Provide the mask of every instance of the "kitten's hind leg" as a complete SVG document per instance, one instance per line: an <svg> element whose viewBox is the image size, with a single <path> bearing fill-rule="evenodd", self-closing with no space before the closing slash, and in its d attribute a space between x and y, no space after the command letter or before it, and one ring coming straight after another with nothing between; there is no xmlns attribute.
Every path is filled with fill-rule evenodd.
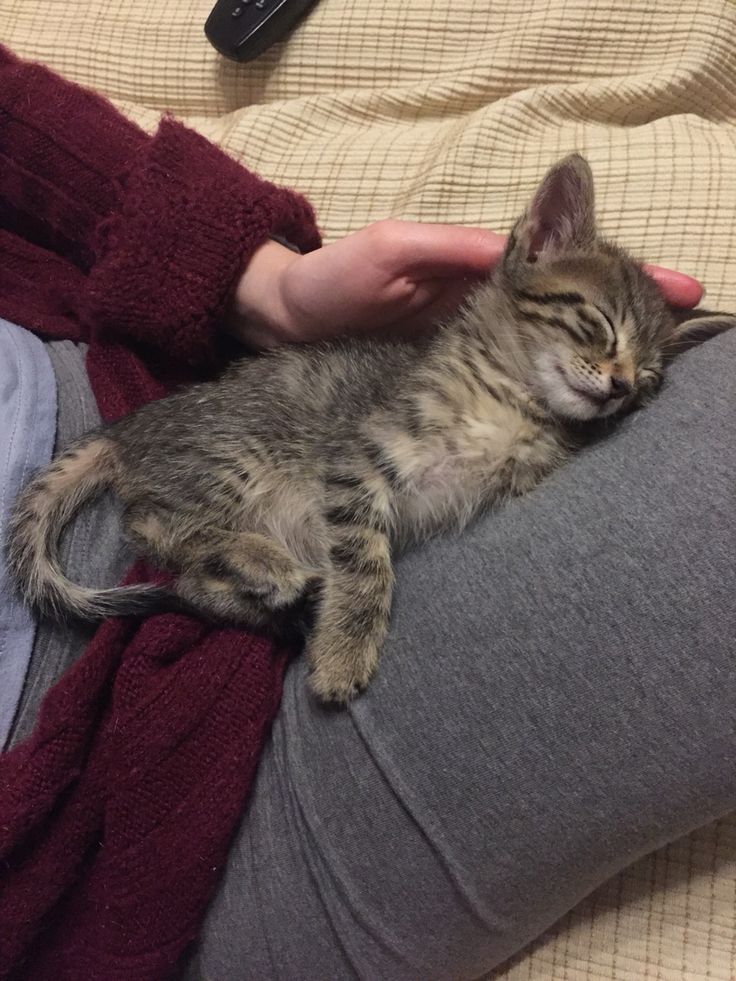
<svg viewBox="0 0 736 981"><path fill-rule="evenodd" d="M184 612L193 612L217 623L240 625L259 630L278 641L295 645L303 640L305 629L305 617L309 601L308 595L299 598L294 604L273 609L269 607L257 596L243 591L236 578L211 575L206 569L193 567L181 573L177 578L174 588L174 594Z"/></svg>
<svg viewBox="0 0 736 981"><path fill-rule="evenodd" d="M181 603L181 611L198 614L217 623L243 625L266 630L272 627L274 615L257 597L249 595L238 588L236 581L210 575L205 568L192 567L184 571L178 576L173 588L174 595Z"/></svg>
<svg viewBox="0 0 736 981"><path fill-rule="evenodd" d="M292 605L304 592L314 573L298 563L282 545L265 535L248 532L222 532L213 540L203 540L195 550L194 564L205 569L214 580L232 583L243 593L254 597L268 609L275 610Z"/></svg>
<svg viewBox="0 0 736 981"><path fill-rule="evenodd" d="M222 532L218 529L210 537L204 536L190 552L189 560L177 578L174 591L187 605L215 620L243 624L261 628L281 639L294 640L299 635L302 611L300 602L316 579L314 574L297 563L281 545L265 536L255 533Z"/></svg>
<svg viewBox="0 0 736 981"><path fill-rule="evenodd" d="M313 572L303 567L277 542L261 534L235 531L189 521L162 509L136 506L127 513L127 533L136 547L155 562L177 574L174 592L191 608L215 619L259 626L271 621L270 611L285 610L297 602L314 576Z"/></svg>

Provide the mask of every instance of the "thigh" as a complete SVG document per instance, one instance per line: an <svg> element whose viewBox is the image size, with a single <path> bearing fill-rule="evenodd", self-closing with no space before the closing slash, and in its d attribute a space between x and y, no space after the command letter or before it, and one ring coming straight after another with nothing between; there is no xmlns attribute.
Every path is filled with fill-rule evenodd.
<svg viewBox="0 0 736 981"><path fill-rule="evenodd" d="M344 712L324 711L305 692L305 665L297 660L287 678L283 705L219 894L213 904L191 976L226 981L244 976L288 978L460 979L477 977L523 946L607 877L636 858L736 806L734 673L736 504L736 333L710 342L677 362L662 396L531 494L487 518L461 537L438 540L400 561L391 630L378 675L368 692Z"/></svg>
<svg viewBox="0 0 736 981"><path fill-rule="evenodd" d="M86 506L62 536L60 551L62 566L75 581L99 587L116 585L131 562L131 557L122 540L119 505L112 495L104 495ZM95 630L95 626L72 622L65 624L44 620L37 624L32 651L8 745L15 745L31 733L44 694L84 650ZM54 452L58 453L83 434L99 426L101 421L85 370L86 346L66 341L56 341L44 344L56 380L57 402L57 422Z"/></svg>
<svg viewBox="0 0 736 981"><path fill-rule="evenodd" d="M0 319L0 752L4 746L10 732L30 660L34 637L33 619L14 588L6 567L3 543L15 496L30 478L35 470L47 464L52 451L56 426L56 387L51 364L40 339L15 325Z"/></svg>

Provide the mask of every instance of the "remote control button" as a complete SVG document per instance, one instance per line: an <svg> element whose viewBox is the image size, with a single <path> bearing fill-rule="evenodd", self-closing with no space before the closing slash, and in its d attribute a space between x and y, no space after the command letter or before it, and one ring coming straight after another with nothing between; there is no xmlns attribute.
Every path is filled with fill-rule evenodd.
<svg viewBox="0 0 736 981"><path fill-rule="evenodd" d="M255 6L259 9L263 9L266 5L265 0L256 0Z"/></svg>
<svg viewBox="0 0 736 981"><path fill-rule="evenodd" d="M231 15L234 18L238 18L243 14L244 10L243 6L239 5L232 10Z"/></svg>

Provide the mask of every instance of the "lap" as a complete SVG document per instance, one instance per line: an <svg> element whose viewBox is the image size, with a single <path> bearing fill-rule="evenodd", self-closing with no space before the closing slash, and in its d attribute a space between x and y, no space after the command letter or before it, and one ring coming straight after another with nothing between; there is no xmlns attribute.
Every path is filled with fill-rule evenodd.
<svg viewBox="0 0 736 981"><path fill-rule="evenodd" d="M734 518L736 335L726 335L683 357L660 398L529 496L484 519L462 537L439 539L400 560L391 632L376 681L347 712L324 712L305 693L305 665L297 659L287 677L282 707L190 976L225 981L243 976L295 978L453 978L478 976L522 946L604 879L636 857L734 808L736 797L732 651L735 621ZM89 547L101 534L114 543L118 525L114 507L104 501L86 517L92 524L68 545L67 559L82 578L113 580L122 568L116 551ZM61 412L59 446L86 427L82 375L55 359ZM84 643L81 635L58 656L33 656L34 679L16 739L33 717L34 701Z"/></svg>
<svg viewBox="0 0 736 981"><path fill-rule="evenodd" d="M437 540L400 561L391 631L376 682L346 713L324 712L306 695L304 664L297 660L287 677L283 705L223 882L209 915L194 976L226 980L247 971L258 977L473 978L505 959L618 869L645 853L736 806L733 639L736 616L734 477L736 470L736 335L725 335L679 360L660 399L579 457L531 496L511 503L460 537Z"/></svg>

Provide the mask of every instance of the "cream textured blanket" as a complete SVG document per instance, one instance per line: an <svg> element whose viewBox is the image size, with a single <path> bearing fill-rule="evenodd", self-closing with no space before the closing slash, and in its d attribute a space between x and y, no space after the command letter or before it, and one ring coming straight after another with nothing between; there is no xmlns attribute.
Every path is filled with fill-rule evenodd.
<svg viewBox="0 0 736 981"><path fill-rule="evenodd" d="M40 4L19 0L0 0L0 42L108 95L130 117L152 130L161 110L171 110L266 177L301 189L314 203L327 241L386 215L490 226L505 231L546 167L565 152L578 148L590 159L596 177L602 228L642 257L698 275L707 285L709 306L736 310L736 4L725 0L322 0L290 39L247 66L225 62L208 46L201 29L213 0L130 0L116 4L71 0ZM698 832L633 866L596 893L497 977L510 981L562 979L733 979L736 975L736 819Z"/></svg>

